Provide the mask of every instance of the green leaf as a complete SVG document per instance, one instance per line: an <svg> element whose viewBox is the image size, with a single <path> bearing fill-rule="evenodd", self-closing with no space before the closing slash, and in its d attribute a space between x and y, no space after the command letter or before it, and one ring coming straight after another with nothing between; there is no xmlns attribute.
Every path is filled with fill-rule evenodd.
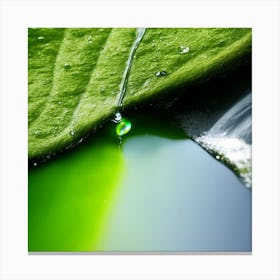
<svg viewBox="0 0 280 280"><path fill-rule="evenodd" d="M120 86L131 49L136 37L137 29L131 28L98 29L90 28L30 28L28 42L29 46L28 73L29 92L28 99L29 108L28 112L29 132L29 159L41 157L65 148L72 143L77 142L79 138L93 131L103 122L114 115L120 95ZM145 34L134 55L123 103L123 109L153 99L160 99L171 93L173 89L205 80L217 73L239 65L251 51L251 29L247 28L152 28L146 30ZM167 75L155 75L160 71Z"/></svg>

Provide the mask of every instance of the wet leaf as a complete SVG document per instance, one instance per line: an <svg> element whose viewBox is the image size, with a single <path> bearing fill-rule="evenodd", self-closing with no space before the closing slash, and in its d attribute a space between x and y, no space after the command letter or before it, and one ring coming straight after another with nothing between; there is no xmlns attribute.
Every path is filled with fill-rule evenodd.
<svg viewBox="0 0 280 280"><path fill-rule="evenodd" d="M94 130L103 122L113 116L120 96L120 86L126 66L130 51L136 37L136 29L132 28L97 29L91 28L30 28L29 32L28 45L28 91L29 155L30 159L46 156L77 142L83 136ZM158 29L147 29L140 45L135 53L123 102L123 109L133 105L140 104L147 101L162 98L171 93L173 89L205 80L219 72L238 66L251 51L251 29L239 28L180 28Z"/></svg>

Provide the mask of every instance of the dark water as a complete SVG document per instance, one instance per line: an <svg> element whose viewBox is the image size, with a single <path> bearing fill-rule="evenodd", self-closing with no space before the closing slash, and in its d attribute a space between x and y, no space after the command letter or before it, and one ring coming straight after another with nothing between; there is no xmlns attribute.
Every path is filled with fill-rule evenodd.
<svg viewBox="0 0 280 280"><path fill-rule="evenodd" d="M251 251L251 190L244 187L238 178L226 167L212 157L198 145L187 138L181 130L164 118L153 115L142 115L138 113L127 117L132 121L133 129L123 140L121 146L114 132L114 124L107 124L96 136L89 139L76 148L62 156L29 170L29 251L162 251Z"/></svg>

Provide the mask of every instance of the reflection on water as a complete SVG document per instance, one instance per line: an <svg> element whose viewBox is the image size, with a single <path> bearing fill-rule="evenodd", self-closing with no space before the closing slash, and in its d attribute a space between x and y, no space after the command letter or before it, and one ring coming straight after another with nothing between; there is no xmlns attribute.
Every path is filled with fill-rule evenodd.
<svg viewBox="0 0 280 280"><path fill-rule="evenodd" d="M212 157L195 143L190 140L172 140L150 135L132 137L126 141L123 147L125 170L125 177L119 187L118 194L111 207L111 213L106 222L100 245L100 250L117 251L251 251L251 192L243 186L235 175L228 169Z"/></svg>

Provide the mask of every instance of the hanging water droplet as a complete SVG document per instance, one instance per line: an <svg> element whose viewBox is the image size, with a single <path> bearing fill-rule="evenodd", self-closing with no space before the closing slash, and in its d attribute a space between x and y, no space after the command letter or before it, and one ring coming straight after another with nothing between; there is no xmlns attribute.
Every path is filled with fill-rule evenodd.
<svg viewBox="0 0 280 280"><path fill-rule="evenodd" d="M116 132L118 136L122 136L126 134L130 131L131 127L131 122L128 120L124 118L122 118L120 122L117 124L116 128Z"/></svg>
<svg viewBox="0 0 280 280"><path fill-rule="evenodd" d="M167 74L167 72L163 71L159 71L155 73L155 76L158 77L166 76Z"/></svg>
<svg viewBox="0 0 280 280"><path fill-rule="evenodd" d="M37 162L34 162L33 165L35 168L37 166Z"/></svg>
<svg viewBox="0 0 280 280"><path fill-rule="evenodd" d="M75 131L74 130L70 130L69 134L72 136L76 135L75 134Z"/></svg>
<svg viewBox="0 0 280 280"><path fill-rule="evenodd" d="M120 112L117 112L114 117L113 122L118 123L120 123L121 119L122 121L122 116Z"/></svg>
<svg viewBox="0 0 280 280"><path fill-rule="evenodd" d="M44 36L40 36L37 38L39 41L42 41L46 38Z"/></svg>
<svg viewBox="0 0 280 280"><path fill-rule="evenodd" d="M65 63L64 65L64 69L67 70L68 70L72 67L71 66L69 63Z"/></svg>
<svg viewBox="0 0 280 280"><path fill-rule="evenodd" d="M189 52L190 48L189 47L181 46L180 47L179 53L181 54L185 54Z"/></svg>

